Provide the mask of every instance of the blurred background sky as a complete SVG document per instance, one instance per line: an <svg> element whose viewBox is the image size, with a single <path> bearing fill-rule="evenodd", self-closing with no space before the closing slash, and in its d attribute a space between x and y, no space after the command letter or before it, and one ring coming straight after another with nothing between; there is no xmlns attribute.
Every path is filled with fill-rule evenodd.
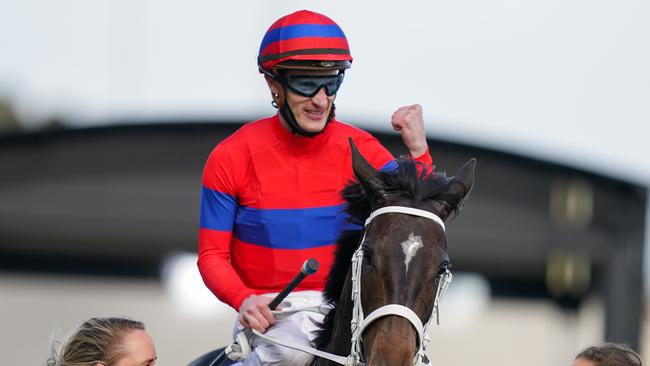
<svg viewBox="0 0 650 366"><path fill-rule="evenodd" d="M650 41L650 2L639 0L561 0L359 1L312 1L102 0L0 0L0 101L14 112L18 128L32 133L55 122L71 128L171 120L254 119L274 113L266 85L255 64L259 43L269 25L282 15L305 8L323 13L336 20L348 37L354 61L337 99L337 118L366 128L388 129L391 112L405 104L422 103L429 135L455 142L499 150L582 169L644 186L650 185ZM15 295L16 308L24 301L40 301L21 286L4 278L4 290ZM78 323L89 312L65 317L64 328ZM590 323L579 331L600 327L579 317L571 321ZM547 313L560 324L567 320L560 315ZM557 358L547 358L539 364L557 364ZM39 342L46 348L47 337L39 334ZM0 131L9 133L12 127L7 124ZM588 310L599 314L598 304ZM562 352L562 357L572 354L573 349Z"/></svg>
<svg viewBox="0 0 650 366"><path fill-rule="evenodd" d="M646 183L650 181L650 153L646 139L649 134L650 50L648 17L650 4L640 0L609 1L587 0L562 1L506 0L487 2L474 0L427 2L405 0L398 5L391 1L246 1L242 2L190 1L73 1L3 1L1 19L0 95L14 106L21 121L30 129L55 116L78 125L106 123L117 118L132 120L169 117L262 116L272 112L263 79L256 71L256 56L260 39L270 23L280 15L306 7L323 12L339 22L348 37L355 60L338 100L340 119L387 126L391 112L403 104L422 103L431 134L584 166Z"/></svg>

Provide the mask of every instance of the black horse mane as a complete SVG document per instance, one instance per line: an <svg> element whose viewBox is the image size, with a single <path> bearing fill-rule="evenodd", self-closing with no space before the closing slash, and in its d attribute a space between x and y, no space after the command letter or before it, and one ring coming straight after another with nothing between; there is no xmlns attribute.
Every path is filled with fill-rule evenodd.
<svg viewBox="0 0 650 366"><path fill-rule="evenodd" d="M389 201L402 197L408 198L415 204L425 200L437 199L443 201L456 215L462 206L463 195L447 193L451 180L443 174L435 174L427 173L427 167L407 157L402 157L397 160L398 168L389 172L379 172L379 176L383 189L385 198ZM321 324L317 324L320 328L313 343L316 348L324 350L330 342L333 329L337 303L341 294L351 262L351 258L359 243L364 230L346 230L342 232L337 241L337 247L334 261L329 273L323 295L325 300L332 308ZM350 182L342 191L343 198L348 202L345 211L349 216L349 222L358 225L361 229L371 210L371 202L364 194L361 185L357 182Z"/></svg>

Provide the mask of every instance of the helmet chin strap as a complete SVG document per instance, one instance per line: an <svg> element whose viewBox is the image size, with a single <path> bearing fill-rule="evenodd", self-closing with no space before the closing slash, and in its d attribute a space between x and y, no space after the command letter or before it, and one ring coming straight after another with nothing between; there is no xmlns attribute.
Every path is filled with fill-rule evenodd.
<svg viewBox="0 0 650 366"><path fill-rule="evenodd" d="M325 126L320 131L314 132L310 132L303 129L298 123L291 109L285 99L278 108L281 115L289 126L292 133L307 137L315 137L323 131L327 125L333 118L335 114L335 106L332 102L332 107L328 116ZM285 90L285 96L286 94L286 88Z"/></svg>

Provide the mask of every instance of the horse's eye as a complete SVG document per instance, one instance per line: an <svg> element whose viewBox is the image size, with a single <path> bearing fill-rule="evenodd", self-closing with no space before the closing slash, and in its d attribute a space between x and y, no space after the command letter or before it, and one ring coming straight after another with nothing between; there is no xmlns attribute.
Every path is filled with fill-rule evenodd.
<svg viewBox="0 0 650 366"><path fill-rule="evenodd" d="M438 276L442 276L447 270L447 269L451 268L451 264L447 261L446 260L442 262L441 263L438 270Z"/></svg>

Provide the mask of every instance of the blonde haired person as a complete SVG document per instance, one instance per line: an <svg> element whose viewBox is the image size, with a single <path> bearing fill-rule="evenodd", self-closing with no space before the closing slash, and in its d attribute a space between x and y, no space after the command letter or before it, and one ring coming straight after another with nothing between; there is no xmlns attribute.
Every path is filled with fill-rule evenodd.
<svg viewBox="0 0 650 366"><path fill-rule="evenodd" d="M46 362L47 366L154 366L157 358L155 349L152 339L146 331L143 323L123 317L109 317L107 318L92 318L82 323L60 348L58 354L54 349L52 355Z"/></svg>
<svg viewBox="0 0 650 366"><path fill-rule="evenodd" d="M605 344L590 347L584 350L577 355L572 366L643 366L643 364L640 356L628 346L624 344L606 343Z"/></svg>

